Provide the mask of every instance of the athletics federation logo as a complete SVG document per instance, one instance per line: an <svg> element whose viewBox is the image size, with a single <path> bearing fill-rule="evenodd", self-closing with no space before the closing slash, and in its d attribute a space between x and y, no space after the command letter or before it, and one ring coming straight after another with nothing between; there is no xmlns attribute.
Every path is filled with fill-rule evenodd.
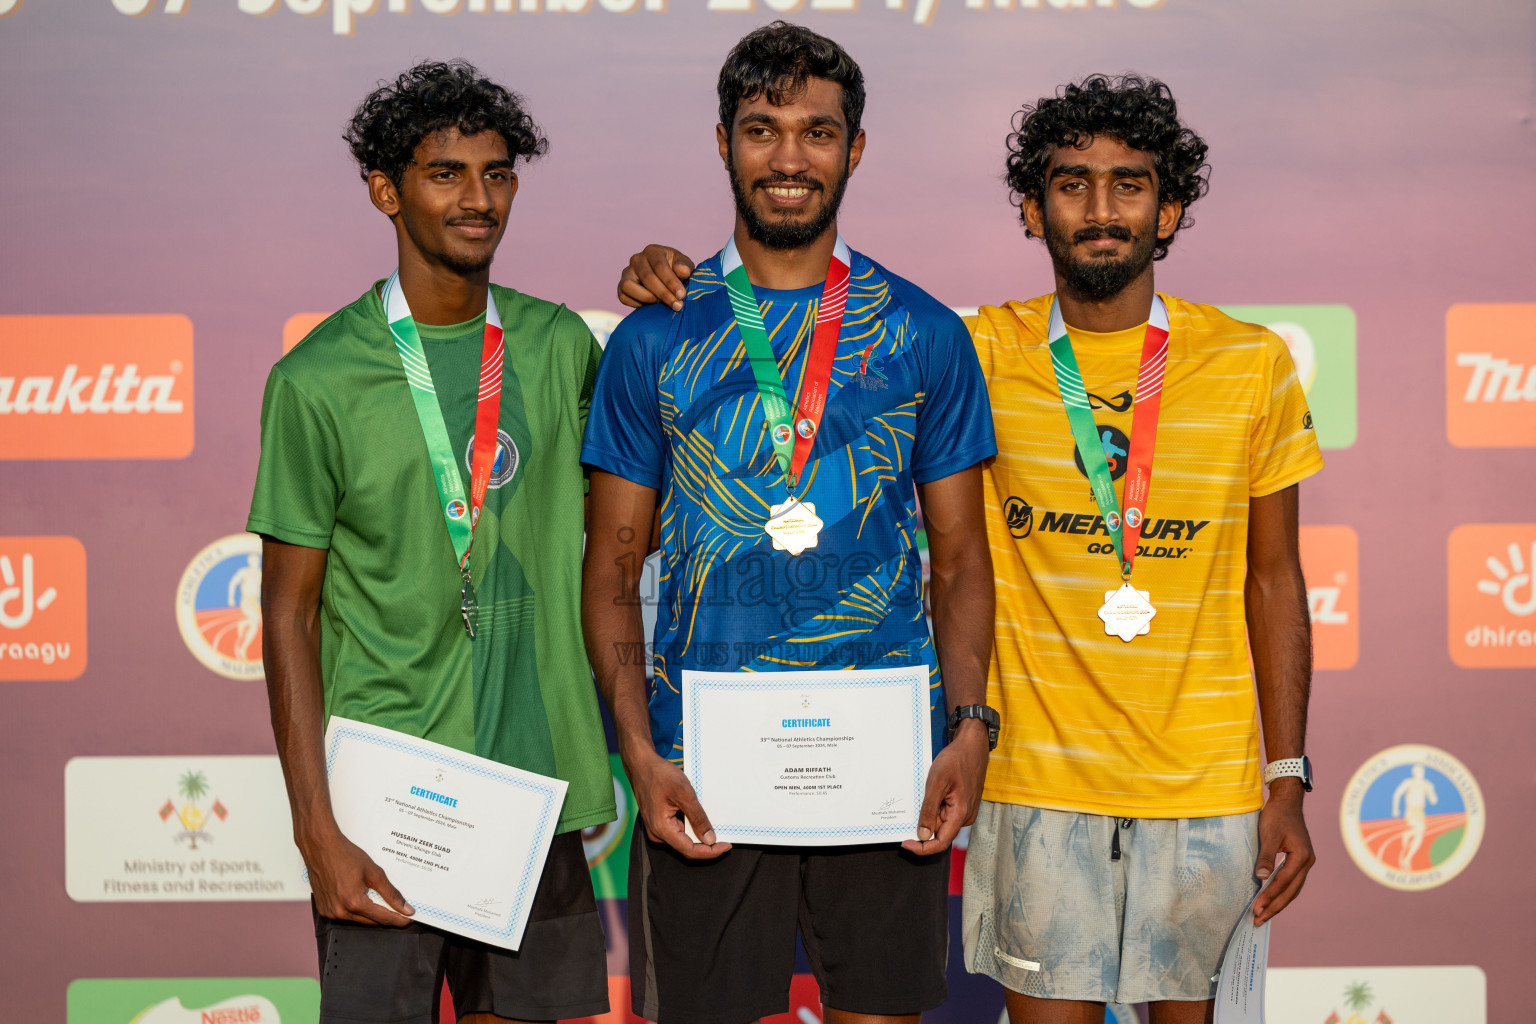
<svg viewBox="0 0 1536 1024"><path fill-rule="evenodd" d="M491 476L488 485L490 489L499 489L513 478L520 464L520 452L509 433L502 429L498 429L496 453L493 460ZM472 436L465 450L465 468L472 473L474 440Z"/></svg>
<svg viewBox="0 0 1536 1024"><path fill-rule="evenodd" d="M1388 748L1367 761L1349 781L1341 807L1341 829L1347 850L1361 871L1382 885L1401 890L1414 891L1436 887L1457 876L1472 860L1481 842L1486 820L1481 792L1470 771L1453 756L1434 747L1412 744Z"/></svg>
<svg viewBox="0 0 1536 1024"><path fill-rule="evenodd" d="M809 439L813 437L816 431L816 425L810 418L803 418L798 421L797 427L797 431L800 437L804 439Z"/></svg>
<svg viewBox="0 0 1536 1024"><path fill-rule="evenodd" d="M184 571L176 592L176 615L182 638L193 655L209 669L231 679L258 679L264 676L261 655L262 625L260 599L262 565L260 539L253 534L243 533L225 537L202 549Z"/></svg>
<svg viewBox="0 0 1536 1024"><path fill-rule="evenodd" d="M783 445L790 442L792 435L791 428L786 424L781 424L773 428L772 436L775 444Z"/></svg>
<svg viewBox="0 0 1536 1024"><path fill-rule="evenodd" d="M445 507L445 513L448 518L455 520L461 519L466 514L467 508L466 503L459 499L451 499Z"/></svg>

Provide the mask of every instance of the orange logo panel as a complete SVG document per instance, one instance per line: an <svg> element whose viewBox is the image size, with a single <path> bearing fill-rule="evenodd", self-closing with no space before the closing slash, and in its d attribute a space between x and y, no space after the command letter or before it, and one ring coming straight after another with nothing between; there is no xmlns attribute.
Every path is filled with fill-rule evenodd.
<svg viewBox="0 0 1536 1024"><path fill-rule="evenodd" d="M192 453L194 438L193 367L193 327L188 317L177 315L79 316L0 316L0 459L182 458Z"/></svg>
<svg viewBox="0 0 1536 1024"><path fill-rule="evenodd" d="M1452 306L1446 317L1447 436L1454 445L1465 447L1536 446L1536 304L1461 304Z"/></svg>
<svg viewBox="0 0 1536 1024"><path fill-rule="evenodd" d="M1462 667L1536 667L1536 573L1536 523L1517 524L1467 524L1452 530L1448 545L1448 640L1452 660Z"/></svg>
<svg viewBox="0 0 1536 1024"><path fill-rule="evenodd" d="M86 551L79 540L72 537L11 537L0 537L0 680L46 681L75 679L86 669L87 639Z"/></svg>
<svg viewBox="0 0 1536 1024"><path fill-rule="evenodd" d="M331 315L327 313L300 313L292 316L285 322L283 333L283 354L289 352L296 346L317 326Z"/></svg>
<svg viewBox="0 0 1536 1024"><path fill-rule="evenodd" d="M1307 586L1309 610L1313 631L1314 667L1320 669L1348 669L1355 665L1359 652L1358 611L1358 541L1356 531L1349 526L1301 526L1299 532L1300 555Z"/></svg>

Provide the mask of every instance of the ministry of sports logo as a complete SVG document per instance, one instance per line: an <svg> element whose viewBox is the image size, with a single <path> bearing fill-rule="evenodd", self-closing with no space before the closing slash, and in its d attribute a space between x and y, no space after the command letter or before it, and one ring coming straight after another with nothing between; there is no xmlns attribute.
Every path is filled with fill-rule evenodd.
<svg viewBox="0 0 1536 1024"><path fill-rule="evenodd" d="M260 539L253 534L243 533L222 538L199 551L184 571L176 592L176 615L182 638L193 655L208 668L231 679L259 679L264 675L261 654L262 626L260 599L262 566Z"/></svg>
<svg viewBox="0 0 1536 1024"><path fill-rule="evenodd" d="M1473 775L1459 760L1441 749L1425 745L1409 744L1390 748L1369 759L1349 781L1341 807L1341 829L1346 848L1361 871L1382 885L1401 890L1414 891L1436 887L1457 876L1472 860L1481 842L1486 820L1482 795Z"/></svg>
<svg viewBox="0 0 1536 1024"><path fill-rule="evenodd" d="M198 849L198 842L208 842L212 839L208 831L215 819L221 823L228 818L229 809L216 796L206 812L201 805L210 792L210 786L204 773L200 771L188 771L179 776L177 790L183 801L179 806L173 798L168 798L158 811L162 823L174 820L179 829L175 836L176 841L187 843L191 849Z"/></svg>
<svg viewBox="0 0 1536 1024"><path fill-rule="evenodd" d="M513 478L520 464L520 452L510 434L502 428L497 430L497 445L488 487L492 489L499 489ZM472 473L474 440L472 436L465 450L465 467Z"/></svg>

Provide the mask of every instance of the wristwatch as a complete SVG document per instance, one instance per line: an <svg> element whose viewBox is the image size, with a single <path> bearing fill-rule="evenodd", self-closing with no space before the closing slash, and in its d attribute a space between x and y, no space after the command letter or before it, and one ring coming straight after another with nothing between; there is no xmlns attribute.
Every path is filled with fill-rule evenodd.
<svg viewBox="0 0 1536 1024"><path fill-rule="evenodd" d="M1310 793L1313 789L1313 777L1310 759L1305 756L1297 758L1291 758L1272 761L1264 768L1262 779L1266 787L1279 778L1293 776L1301 779L1304 791Z"/></svg>
<svg viewBox="0 0 1536 1024"><path fill-rule="evenodd" d="M961 721L967 718L977 718L987 726L989 750L995 750L999 739L1000 717L996 710L986 705L974 704L957 707L950 715L946 731L946 743L952 741Z"/></svg>

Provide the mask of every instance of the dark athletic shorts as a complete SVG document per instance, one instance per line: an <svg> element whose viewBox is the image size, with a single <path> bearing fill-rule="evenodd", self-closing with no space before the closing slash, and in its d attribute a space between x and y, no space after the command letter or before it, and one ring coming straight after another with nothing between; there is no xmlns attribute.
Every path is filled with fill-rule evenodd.
<svg viewBox="0 0 1536 1024"><path fill-rule="evenodd" d="M321 973L321 1024L371 1022L398 1024L436 1024L443 980L447 980L457 1017L480 1011L531 1022L604 1014L609 1009L605 944L579 830L554 836L518 952L490 946L418 923L399 928L359 924L314 915Z"/></svg>
<svg viewBox="0 0 1536 1024"><path fill-rule="evenodd" d="M689 861L663 843L652 842L638 822L631 847L629 910L632 1004L635 1013L659 1024L741 1024L789 1009L788 994L794 968L797 925L825 1006L852 1012L884 1015L911 1014L938 1007L946 999L949 853L918 857L893 845L812 848L736 846L715 861Z"/></svg>

